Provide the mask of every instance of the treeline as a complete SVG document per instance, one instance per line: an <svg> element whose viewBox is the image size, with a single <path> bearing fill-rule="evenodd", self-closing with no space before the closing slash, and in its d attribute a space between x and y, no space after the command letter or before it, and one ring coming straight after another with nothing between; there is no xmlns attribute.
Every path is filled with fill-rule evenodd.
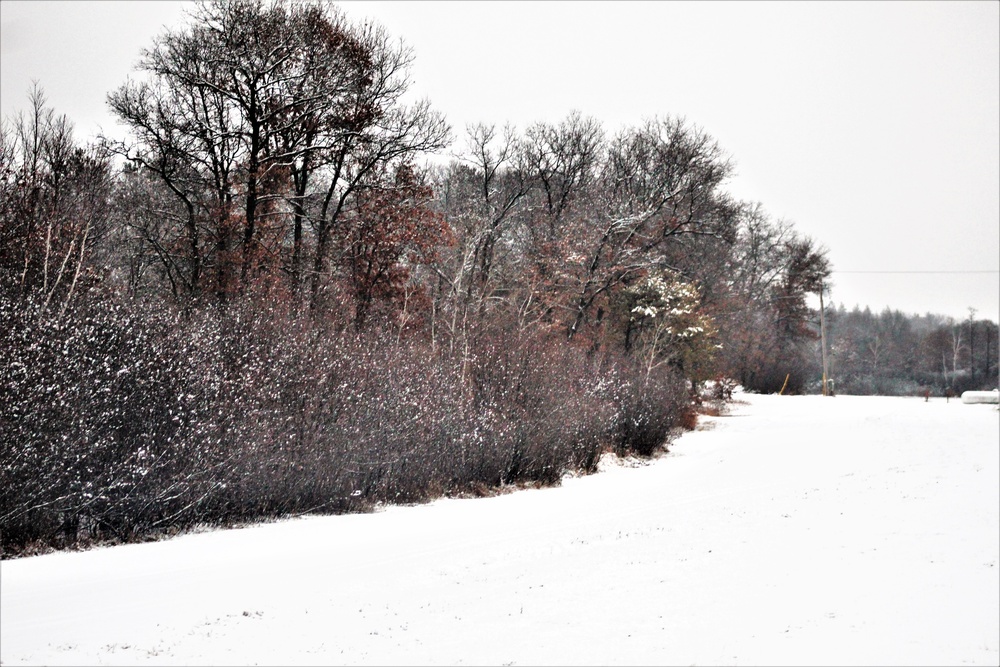
<svg viewBox="0 0 1000 667"><path fill-rule="evenodd" d="M709 135L680 117L658 117L611 134L581 112L522 130L474 124L458 138L428 101L404 103L413 53L375 24L354 24L331 3L199 2L183 25L165 32L141 55L138 78L109 93L109 106L128 129L128 137L81 144L73 138L71 121L48 108L40 86L31 91L27 111L4 121L0 138L0 523L4 554L92 539L136 539L157 531L313 511L342 511L517 483L552 483L567 469L592 470L602 451L651 455L678 428L692 425L694 406L709 379L724 393L735 381L754 391L802 391L814 377L815 334L806 297L820 289L830 270L823 250L755 203L736 201L724 191L732 161ZM457 158L428 161L447 147Z"/></svg>
<svg viewBox="0 0 1000 667"><path fill-rule="evenodd" d="M854 394L901 395L922 395L927 392L934 396L958 395L967 390L989 390L998 387L998 325L994 322L976 318L974 310L962 321L935 315L909 315L889 309L875 315L867 308L848 311L842 305L827 311L830 363L830 370L837 391Z"/></svg>

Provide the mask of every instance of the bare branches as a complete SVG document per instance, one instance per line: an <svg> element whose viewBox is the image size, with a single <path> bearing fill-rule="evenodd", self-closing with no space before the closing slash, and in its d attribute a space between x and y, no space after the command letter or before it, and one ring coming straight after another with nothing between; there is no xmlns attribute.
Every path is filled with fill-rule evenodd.
<svg viewBox="0 0 1000 667"><path fill-rule="evenodd" d="M400 100L408 88L412 51L374 24L351 26L331 3L263 3L250 0L200 2L184 27L163 33L145 53L138 66L153 77L149 83L127 83L108 97L113 111L132 128L137 144L118 151L159 176L187 210L188 267L185 279L194 297L202 291L203 266L214 265L211 289L221 301L250 288L257 278L291 276L293 291L302 285L305 257L311 249L313 306L329 276L330 236L347 210L351 195L391 163L406 163L420 153L444 146L449 130L442 117L422 101L405 108ZM325 191L321 206L314 195Z"/></svg>
<svg viewBox="0 0 1000 667"><path fill-rule="evenodd" d="M29 95L30 108L27 114L19 114L11 129L4 128L2 191L0 250L0 288L24 297L33 293L42 294L45 306L62 301L62 311L82 286L85 276L97 276L97 267L91 264L94 245L107 235L109 225L108 204L111 184L110 163L98 148L76 145L70 121L46 106L44 93L36 83Z"/></svg>

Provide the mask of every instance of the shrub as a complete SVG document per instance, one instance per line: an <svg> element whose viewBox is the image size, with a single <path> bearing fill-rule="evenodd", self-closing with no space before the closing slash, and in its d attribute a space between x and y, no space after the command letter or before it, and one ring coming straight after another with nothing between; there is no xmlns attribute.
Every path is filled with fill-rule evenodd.
<svg viewBox="0 0 1000 667"><path fill-rule="evenodd" d="M434 351L427 342L327 330L306 318L245 305L180 312L162 305L103 300L85 302L57 317L33 303L0 298L0 545L8 556L37 544L59 547L99 540L133 540L202 524L221 525L313 511L358 511L382 502L417 502L439 495L516 484L557 483L566 470L594 470L603 450L649 455L661 447L688 410L685 382L665 368L649 374L623 357L590 354L542 331L529 335L483 326L461 355Z"/></svg>

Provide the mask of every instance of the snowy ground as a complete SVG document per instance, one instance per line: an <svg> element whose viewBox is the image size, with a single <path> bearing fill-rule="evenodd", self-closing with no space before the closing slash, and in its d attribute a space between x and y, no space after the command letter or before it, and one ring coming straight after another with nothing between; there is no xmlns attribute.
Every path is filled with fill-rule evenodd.
<svg viewBox="0 0 1000 667"><path fill-rule="evenodd" d="M184 536L169 541L5 561L0 566L0 658L4 664L790 664L1000 664L1000 430L995 406L901 398L744 396L730 416L704 419L702 427L676 441L671 454L645 466L609 465L601 474L566 480L560 488L522 491L488 499L446 500L363 515L305 518L249 528Z"/></svg>

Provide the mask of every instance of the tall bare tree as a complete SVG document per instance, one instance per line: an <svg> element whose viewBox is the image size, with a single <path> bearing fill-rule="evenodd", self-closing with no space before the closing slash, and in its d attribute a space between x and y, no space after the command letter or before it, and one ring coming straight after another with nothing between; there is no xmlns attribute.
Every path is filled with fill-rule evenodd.
<svg viewBox="0 0 1000 667"><path fill-rule="evenodd" d="M0 284L15 295L40 294L45 308L57 302L63 312L84 283L98 279L99 269L92 261L95 249L107 233L111 176L110 163L98 149L75 143L71 122L48 107L43 90L36 82L29 94L29 110L3 126L0 152L2 203L0 207Z"/></svg>
<svg viewBox="0 0 1000 667"><path fill-rule="evenodd" d="M356 190L372 184L388 163L408 161L421 152L442 147L449 136L446 122L423 101L405 107L401 98L408 88L412 52L376 25L351 26L330 2L305 3L253 0L199 1L184 27L163 33L144 54L137 67L151 76L147 81L129 82L108 96L111 108L133 131L134 143L117 145L118 151L159 177L186 208L187 264L184 283L191 295L202 293L206 269L212 268L212 288L219 300L246 289L259 273L288 274L296 286L302 282L308 231L314 233L311 290L313 306L317 305L322 286L330 277L330 241Z"/></svg>

